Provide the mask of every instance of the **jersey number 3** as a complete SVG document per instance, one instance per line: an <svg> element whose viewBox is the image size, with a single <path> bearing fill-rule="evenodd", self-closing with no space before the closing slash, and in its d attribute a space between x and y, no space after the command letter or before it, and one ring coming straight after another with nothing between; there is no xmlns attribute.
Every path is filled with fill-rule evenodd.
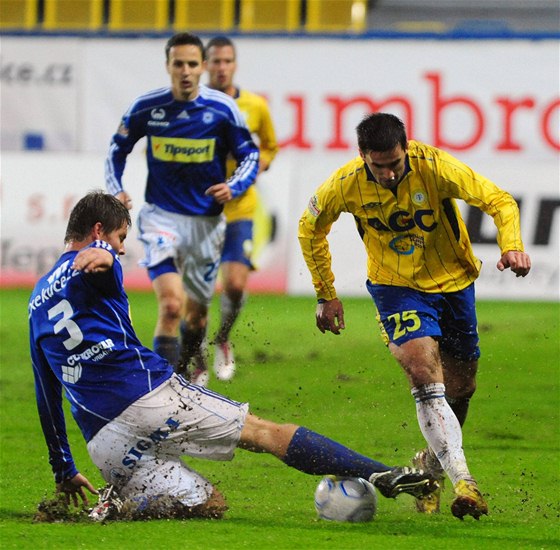
<svg viewBox="0 0 560 550"><path fill-rule="evenodd" d="M78 346L83 340L83 334L79 327L71 318L72 314L74 313L71 305L67 300L63 300L48 310L48 317L50 321L62 314L62 318L53 325L54 334L58 334L65 329L70 337L63 341L63 344L67 350L71 350Z"/></svg>

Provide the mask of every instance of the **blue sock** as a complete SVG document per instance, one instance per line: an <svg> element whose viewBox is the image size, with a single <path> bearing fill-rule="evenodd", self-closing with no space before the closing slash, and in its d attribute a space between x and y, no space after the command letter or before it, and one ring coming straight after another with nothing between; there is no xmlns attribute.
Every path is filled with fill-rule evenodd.
<svg viewBox="0 0 560 550"><path fill-rule="evenodd" d="M282 462L305 473L317 475L331 475L351 477L360 477L368 480L372 473L388 471L391 467L360 454L334 441L308 429L301 427L296 430Z"/></svg>
<svg viewBox="0 0 560 550"><path fill-rule="evenodd" d="M179 363L180 351L179 341L177 337L159 336L155 336L153 342L154 351L169 362L173 367L177 367L178 363Z"/></svg>

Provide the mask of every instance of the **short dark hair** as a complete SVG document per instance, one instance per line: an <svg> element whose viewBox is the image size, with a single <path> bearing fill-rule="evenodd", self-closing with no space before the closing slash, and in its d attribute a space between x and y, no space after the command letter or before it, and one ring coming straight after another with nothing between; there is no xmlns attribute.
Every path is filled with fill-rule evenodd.
<svg viewBox="0 0 560 550"><path fill-rule="evenodd" d="M129 228L131 225L131 218L128 209L114 196L106 193L100 190L96 190L89 193L81 199L78 202L71 211L66 231L65 239L65 243L72 241L81 241L85 240L96 223L100 222L103 227L103 232L108 233L119 229L126 223Z"/></svg>
<svg viewBox="0 0 560 550"><path fill-rule="evenodd" d="M236 50L234 44L231 39L226 36L221 35L212 38L206 45L206 53L212 47L225 47L230 46L236 55Z"/></svg>
<svg viewBox="0 0 560 550"><path fill-rule="evenodd" d="M393 150L399 143L405 151L407 144L407 139L406 130L403 122L397 116L387 113L375 113L365 116L356 129L358 145L359 149L364 153L369 151L384 152Z"/></svg>
<svg viewBox="0 0 560 550"><path fill-rule="evenodd" d="M169 53L171 48L175 46L184 45L193 45L199 48L203 61L205 58L205 49L201 39L197 36L186 32L178 33L169 38L167 42L165 47L166 61L169 61Z"/></svg>

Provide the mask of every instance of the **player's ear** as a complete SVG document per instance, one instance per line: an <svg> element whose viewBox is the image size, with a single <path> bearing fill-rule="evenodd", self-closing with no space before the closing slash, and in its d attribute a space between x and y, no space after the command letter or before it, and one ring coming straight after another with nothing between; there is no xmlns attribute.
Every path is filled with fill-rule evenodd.
<svg viewBox="0 0 560 550"><path fill-rule="evenodd" d="M365 156L364 152L360 149L358 149L360 157L365 161Z"/></svg>
<svg viewBox="0 0 560 550"><path fill-rule="evenodd" d="M95 240L102 240L101 236L103 233L103 226L101 222L96 222L92 228L91 233L92 239Z"/></svg>

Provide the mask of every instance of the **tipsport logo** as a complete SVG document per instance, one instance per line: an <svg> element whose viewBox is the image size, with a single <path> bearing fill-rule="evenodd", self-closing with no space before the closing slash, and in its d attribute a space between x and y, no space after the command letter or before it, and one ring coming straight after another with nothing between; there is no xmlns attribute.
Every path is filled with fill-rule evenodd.
<svg viewBox="0 0 560 550"><path fill-rule="evenodd" d="M215 139L198 139L168 138L152 136L150 140L151 151L154 158L166 162L191 163L200 163L211 162L215 155Z"/></svg>

